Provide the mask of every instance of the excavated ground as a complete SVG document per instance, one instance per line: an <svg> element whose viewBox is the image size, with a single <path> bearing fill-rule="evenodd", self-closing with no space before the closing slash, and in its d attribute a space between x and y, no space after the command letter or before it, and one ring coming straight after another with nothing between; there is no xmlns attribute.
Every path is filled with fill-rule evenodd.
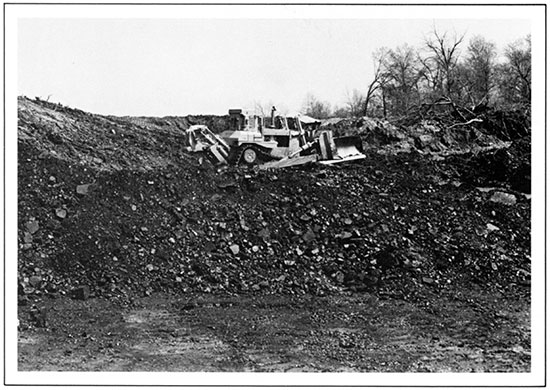
<svg viewBox="0 0 550 390"><path fill-rule="evenodd" d="M471 176L480 156L464 155L449 157L424 152L382 153L368 147L366 160L333 167L309 166L268 172L232 167L218 169L198 157L186 153L184 131L190 121L185 118L142 120L99 116L45 102L19 98L18 228L19 370L288 371L517 371L530 371L530 196L490 171ZM514 157L514 143L507 154Z"/></svg>

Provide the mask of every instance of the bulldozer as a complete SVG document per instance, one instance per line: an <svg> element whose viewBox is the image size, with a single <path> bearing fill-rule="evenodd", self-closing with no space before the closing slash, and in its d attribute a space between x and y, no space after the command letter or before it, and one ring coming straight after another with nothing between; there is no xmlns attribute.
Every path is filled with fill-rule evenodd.
<svg viewBox="0 0 550 390"><path fill-rule="evenodd" d="M259 115L252 111L237 109L229 109L229 128L218 135L214 133L204 125L194 125L187 130L188 150L194 152L205 152L215 164L239 164L243 163L249 166L257 166L262 169L279 168L304 164L312 162L319 162L323 164L329 164L366 158L362 151L361 140L357 137L333 137L331 132L325 131L314 137L312 132L304 128L305 121L300 115L292 116L278 115L274 106L269 117Z"/></svg>

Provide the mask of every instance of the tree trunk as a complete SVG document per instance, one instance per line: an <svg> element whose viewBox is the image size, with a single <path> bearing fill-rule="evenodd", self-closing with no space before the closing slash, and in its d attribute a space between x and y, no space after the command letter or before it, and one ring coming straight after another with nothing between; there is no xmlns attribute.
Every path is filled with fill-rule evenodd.
<svg viewBox="0 0 550 390"><path fill-rule="evenodd" d="M369 100L370 100L370 95L369 97L368 93L365 99L364 107L363 112L363 116L367 116Z"/></svg>
<svg viewBox="0 0 550 390"><path fill-rule="evenodd" d="M376 77L375 80L370 84L365 98L365 102L363 110L363 116L367 116L368 110L368 105L375 91L378 89L379 85L376 85L377 81Z"/></svg>

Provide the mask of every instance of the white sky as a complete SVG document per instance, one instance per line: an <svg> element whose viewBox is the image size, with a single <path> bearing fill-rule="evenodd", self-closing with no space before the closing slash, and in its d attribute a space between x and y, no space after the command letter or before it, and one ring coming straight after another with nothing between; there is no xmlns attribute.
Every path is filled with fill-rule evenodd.
<svg viewBox="0 0 550 390"><path fill-rule="evenodd" d="M372 52L383 46L391 48L407 43L418 48L434 25L441 31L466 33L466 43L474 35L480 35L495 42L501 51L506 44L530 34L530 21L526 19L339 19L266 19L262 18L242 19L156 19L21 18L18 22L18 94L33 97L38 96L73 107L101 114L155 116L197 114L225 114L230 107L251 107L255 101L265 104L273 103L283 109L300 110L307 92L331 104L343 105L354 88L365 90L372 75Z"/></svg>

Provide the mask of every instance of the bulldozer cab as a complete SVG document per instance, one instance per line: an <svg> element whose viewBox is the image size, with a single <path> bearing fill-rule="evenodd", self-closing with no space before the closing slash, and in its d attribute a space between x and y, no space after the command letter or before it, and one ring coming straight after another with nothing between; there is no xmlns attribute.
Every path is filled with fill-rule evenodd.
<svg viewBox="0 0 550 390"><path fill-rule="evenodd" d="M298 117L288 117L280 115L276 115L273 111L271 117L263 117L252 111L239 109L229 109L229 129L233 131L242 131L259 132L261 133L264 128L271 129L293 131L302 133L303 129L300 121Z"/></svg>
<svg viewBox="0 0 550 390"><path fill-rule="evenodd" d="M279 115L275 115L270 118L264 118L266 128L284 130L290 130L302 132L301 124L298 118L289 116L289 117Z"/></svg>
<svg viewBox="0 0 550 390"><path fill-rule="evenodd" d="M263 122L262 118L254 113L248 111L244 111L240 109L229 109L229 129L233 131L242 131L257 132L261 132L263 126Z"/></svg>
<svg viewBox="0 0 550 390"><path fill-rule="evenodd" d="M287 122L287 128L290 130L292 130L299 131L301 134L303 131L301 124L301 123L298 117L288 117L286 118L285 118Z"/></svg>

